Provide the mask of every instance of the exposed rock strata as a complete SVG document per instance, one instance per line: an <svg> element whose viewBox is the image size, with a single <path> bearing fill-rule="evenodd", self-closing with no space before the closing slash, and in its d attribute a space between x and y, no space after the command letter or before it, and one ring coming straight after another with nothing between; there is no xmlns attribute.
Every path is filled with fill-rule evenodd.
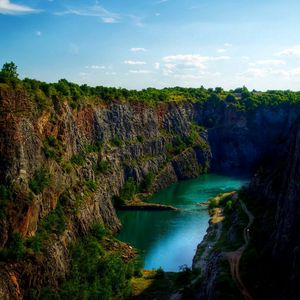
<svg viewBox="0 0 300 300"><path fill-rule="evenodd" d="M22 299L22 295L31 287L39 288L46 283L54 286L69 272L68 244L89 231L92 224L100 221L113 231L117 231L120 227L112 202L112 196L118 195L128 177L134 177L139 185L151 171L155 176L153 191L161 189L178 180L195 177L212 165L213 170L230 171L234 169L251 170L265 157L272 159L274 154L284 150L286 138L299 114L299 106L286 104L274 107L257 109L249 112L239 111L223 103L216 107L208 103L176 102L156 104L152 106L139 102L122 103L117 101L108 104L88 105L77 110L73 109L64 100L53 97L51 106L43 110L34 105L24 90L0 89L0 182L15 188L14 201L6 207L6 217L0 220L0 248L6 247L13 233L18 231L24 239L35 235L40 223L57 205L60 195L67 190L71 205L75 212L69 215L67 228L62 235L52 234L51 240L41 261L30 260L14 264L6 264L0 271L0 296L9 293L11 299ZM35 172L42 168L46 169L51 176L51 184L38 194L31 193L28 185ZM295 187L286 181L283 189L291 199L292 204L278 211L278 218L286 220L291 210L299 211L295 200ZM45 156L46 139L53 136L58 143L55 147L59 157L50 158ZM296 218L286 223L278 219L279 225L277 235L282 237L288 235L288 228L293 228L297 222ZM191 131L191 124L198 124L199 144L187 143ZM104 173L95 172L95 166L102 161L106 161L110 168ZM87 151L86 147L98 141L103 144L101 151ZM70 163L72 157L85 154L84 161L78 164ZM96 182L97 188L87 193L86 183ZM298 169L291 166L289 172L295 179L298 175ZM178 146L178 138L185 143L184 148ZM289 262L296 262L294 255ZM281 196L280 201L288 198ZM280 249L280 245L276 245L275 249Z"/></svg>

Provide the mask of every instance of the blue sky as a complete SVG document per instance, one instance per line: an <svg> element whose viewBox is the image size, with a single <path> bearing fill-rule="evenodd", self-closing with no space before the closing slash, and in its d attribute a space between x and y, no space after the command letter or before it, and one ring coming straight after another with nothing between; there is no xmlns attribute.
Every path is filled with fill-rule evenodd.
<svg viewBox="0 0 300 300"><path fill-rule="evenodd" d="M228 89L245 85L252 89L264 90L269 89L285 89L300 90L300 1L288 0L185 0L108 0L104 1L76 0L0 0L0 64L13 60L18 65L20 76L36 78L50 83L64 77L72 82L139 89L149 87L161 88L166 86L209 87L221 86Z"/></svg>

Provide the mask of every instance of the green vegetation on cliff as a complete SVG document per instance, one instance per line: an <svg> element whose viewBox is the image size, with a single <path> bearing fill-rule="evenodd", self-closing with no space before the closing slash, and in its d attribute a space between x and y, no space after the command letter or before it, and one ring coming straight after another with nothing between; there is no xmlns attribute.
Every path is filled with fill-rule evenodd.
<svg viewBox="0 0 300 300"><path fill-rule="evenodd" d="M141 90L128 90L124 88L117 88L100 86L90 87L85 84L81 85L69 82L65 79L61 79L56 83L48 83L33 79L26 78L22 80L18 79L17 66L12 62L3 65L2 71L0 73L0 83L3 87L6 85L25 89L39 108L43 109L52 104L50 99L56 99L67 100L73 109L81 107L91 103L107 103L117 101L121 102L126 101L140 101L150 104L169 102L189 101L203 103L207 103L213 108L217 108L223 105L235 107L241 110L251 110L261 106L273 106L285 103L295 103L300 101L300 92L293 92L289 90L283 91L275 91L271 90L266 92L250 91L245 87L232 90L226 91L219 87L206 89L202 86L198 88L184 88L178 87L158 89L153 88L149 88ZM118 137L115 137L111 143L119 145Z"/></svg>
<svg viewBox="0 0 300 300"><path fill-rule="evenodd" d="M139 264L134 260L127 257L125 262L126 254L122 253L122 248L118 251L113 251L112 246L115 243L119 243L107 232L103 226L99 224L95 224L92 229L90 234L78 240L70 246L71 262L71 267L70 272L65 281L63 281L58 289L44 287L41 292L41 299L54 299L61 300L68 299L72 300L81 299L101 299L105 300L114 299L127 299L131 294L131 287L130 280L134 275L139 273Z"/></svg>

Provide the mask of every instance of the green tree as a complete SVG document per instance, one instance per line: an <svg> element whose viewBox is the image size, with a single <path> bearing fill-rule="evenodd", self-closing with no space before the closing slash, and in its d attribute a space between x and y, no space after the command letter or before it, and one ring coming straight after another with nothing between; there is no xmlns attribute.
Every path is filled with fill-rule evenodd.
<svg viewBox="0 0 300 300"><path fill-rule="evenodd" d="M17 67L15 63L13 62L9 62L11 63L5 63L2 68L1 72L6 73L8 77L17 78L18 78Z"/></svg>
<svg viewBox="0 0 300 300"><path fill-rule="evenodd" d="M15 63L13 62L8 62L4 64L0 72L0 82L4 82L7 83L12 81L16 81L18 78L17 67Z"/></svg>

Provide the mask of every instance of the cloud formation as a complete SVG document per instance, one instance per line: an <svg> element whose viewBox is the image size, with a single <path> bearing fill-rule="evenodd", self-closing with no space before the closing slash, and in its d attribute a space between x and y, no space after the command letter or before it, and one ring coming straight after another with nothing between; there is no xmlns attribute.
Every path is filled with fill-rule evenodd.
<svg viewBox="0 0 300 300"><path fill-rule="evenodd" d="M206 67L205 63L209 62L207 61L227 60L231 58L228 56L215 56L217 57L204 56L196 54L178 54L180 55L176 55L164 56L162 60L166 63L170 63L176 65L174 66L181 65L187 67L193 67L201 69L205 69Z"/></svg>
<svg viewBox="0 0 300 300"><path fill-rule="evenodd" d="M147 74L152 73L148 70L130 70L129 72L133 74Z"/></svg>
<svg viewBox="0 0 300 300"><path fill-rule="evenodd" d="M137 48L131 48L130 51L135 52L144 52L148 51L144 48L140 48L136 47Z"/></svg>
<svg viewBox="0 0 300 300"><path fill-rule="evenodd" d="M121 18L120 15L111 12L105 9L105 8L98 4L95 5L87 8L77 9L70 8L62 12L57 12L56 15L73 15L84 16L97 17L101 19L103 23L115 23L119 22L120 18Z"/></svg>
<svg viewBox="0 0 300 300"><path fill-rule="evenodd" d="M37 13L41 11L28 6L16 4L11 3L11 1L9 0L0 0L0 14L11 15L26 14Z"/></svg>
<svg viewBox="0 0 300 300"><path fill-rule="evenodd" d="M101 65L102 66L96 65L92 65L88 66L85 66L86 69L94 69L92 70L102 69L102 70L106 68L105 66Z"/></svg>
<svg viewBox="0 0 300 300"><path fill-rule="evenodd" d="M289 48L287 48L283 50L278 53L277 54L277 55L282 56L293 56L300 57L300 45L297 45Z"/></svg>
<svg viewBox="0 0 300 300"><path fill-rule="evenodd" d="M248 64L251 66L281 66L286 64L286 62L282 60L276 59L268 59L266 60L259 60L255 62L251 63Z"/></svg>
<svg viewBox="0 0 300 300"><path fill-rule="evenodd" d="M137 61L127 60L123 62L124 64L133 65L144 65L147 63L144 61Z"/></svg>

